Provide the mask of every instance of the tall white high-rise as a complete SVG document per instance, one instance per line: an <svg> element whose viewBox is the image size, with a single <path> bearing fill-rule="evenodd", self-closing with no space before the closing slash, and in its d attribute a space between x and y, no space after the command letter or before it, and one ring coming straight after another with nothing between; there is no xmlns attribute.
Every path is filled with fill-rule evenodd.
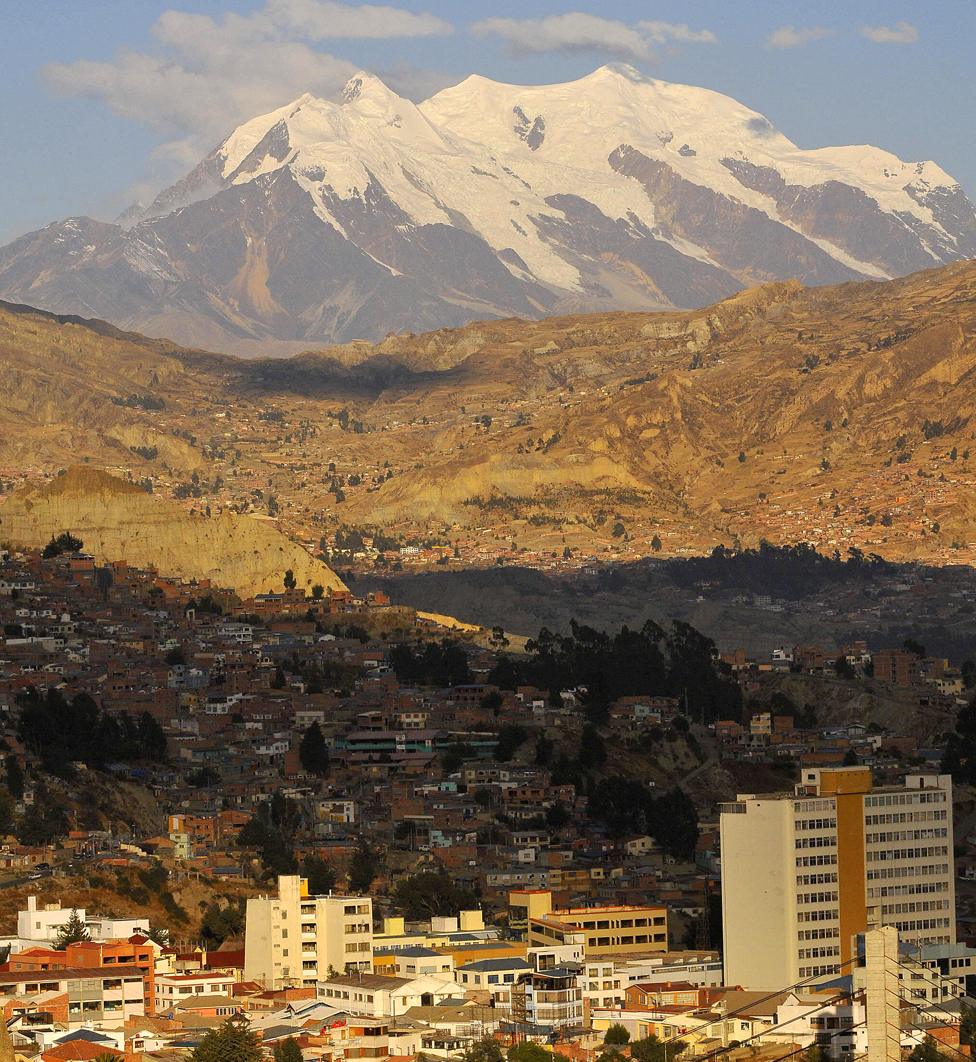
<svg viewBox="0 0 976 1062"><path fill-rule="evenodd" d="M902 941L910 945L947 944L955 942L955 917L951 776L933 773L908 775L902 786L875 788L868 767L803 770L795 792L739 796L735 802L722 805L720 819L725 983L755 989L786 987L806 977L850 972L854 936L868 928L870 907L873 922L897 927Z"/></svg>
<svg viewBox="0 0 976 1062"><path fill-rule="evenodd" d="M372 899L367 896L309 896L306 879L296 876L279 876L277 897L265 896L248 899L246 911L244 978L258 981L270 989L298 986L311 986L333 974L372 970L373 926Z"/></svg>

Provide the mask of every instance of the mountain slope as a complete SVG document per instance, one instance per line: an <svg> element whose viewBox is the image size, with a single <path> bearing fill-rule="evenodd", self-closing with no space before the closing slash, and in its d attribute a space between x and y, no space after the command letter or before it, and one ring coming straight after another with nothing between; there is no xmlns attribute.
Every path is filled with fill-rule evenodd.
<svg viewBox="0 0 976 1062"><path fill-rule="evenodd" d="M188 513L171 502L151 496L139 487L92 468L74 466L50 482L18 491L0 505L0 538L16 546L41 547L66 529L82 539L86 549L101 561L125 561L136 568L156 568L161 574L186 580L210 580L214 586L234 589L244 597L281 589L283 572L292 569L298 587L307 591L317 583L326 588L344 589L344 584L325 564L308 554L267 523L225 511L214 517Z"/></svg>
<svg viewBox="0 0 976 1062"><path fill-rule="evenodd" d="M471 319L616 309L656 309L707 305L753 283L790 278L813 284L897 275L976 254L976 214L957 183L932 162L906 163L875 147L800 150L759 114L718 93L649 79L626 67L612 65L570 84L521 88L472 77L416 106L364 72L351 80L335 104L307 95L239 127L183 180L167 190L129 227L71 218L0 248L0 296L63 312L92 315L181 342L251 353L296 351L317 344L463 324Z"/></svg>
<svg viewBox="0 0 976 1062"><path fill-rule="evenodd" d="M976 561L976 262L963 262L894 280L806 288L794 281L764 284L697 312L579 314L536 321L492 320L426 334L391 336L374 345L361 342L285 359L236 359L175 349L161 342L114 334L105 326L0 310L0 465L46 476L82 456L196 509L275 517L277 528L309 548L332 545L337 528L381 529L404 542L457 543L462 563L525 562L558 567L567 547L573 558L624 559L655 553L702 552L722 542L812 542L828 552L856 548L898 559L969 563Z"/></svg>

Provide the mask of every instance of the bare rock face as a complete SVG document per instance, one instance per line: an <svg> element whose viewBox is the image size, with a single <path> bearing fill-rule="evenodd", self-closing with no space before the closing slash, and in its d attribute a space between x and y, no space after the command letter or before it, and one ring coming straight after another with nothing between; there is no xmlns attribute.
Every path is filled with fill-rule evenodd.
<svg viewBox="0 0 976 1062"><path fill-rule="evenodd" d="M499 84L474 76L416 106L364 71L350 80L338 103L305 96L243 124L181 180L115 225L73 217L0 247L0 297L51 311L96 317L180 344L252 355L296 353L310 347L462 325L476 319L535 318L561 313L700 308L752 284L796 278L810 284L891 278L976 255L976 212L957 182L932 162L906 162L872 147L800 149L757 113L716 92L646 78L631 68L610 65L570 84L528 87Z"/></svg>
<svg viewBox="0 0 976 1062"><path fill-rule="evenodd" d="M344 585L330 568L294 543L269 522L224 511L214 518L188 513L175 504L148 494L140 487L93 468L76 465L45 485L26 488L10 496L0 507L0 539L16 547L42 547L54 536L66 530L83 540L85 550L103 562L125 561L135 567L157 569L160 574L185 580L210 580L215 586L232 589L244 597L281 589L284 571L292 569L298 587L307 591L317 583L328 589L344 589Z"/></svg>

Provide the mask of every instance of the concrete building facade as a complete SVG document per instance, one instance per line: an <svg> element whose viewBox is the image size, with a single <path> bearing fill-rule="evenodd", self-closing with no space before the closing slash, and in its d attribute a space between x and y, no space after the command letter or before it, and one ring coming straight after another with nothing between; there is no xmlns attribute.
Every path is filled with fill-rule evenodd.
<svg viewBox="0 0 976 1062"><path fill-rule="evenodd" d="M371 970L373 957L373 914L371 897L365 896L309 896L306 879L291 875L278 878L278 895L252 898L247 900L245 938L245 979L258 981L271 990L298 986L313 987L333 974Z"/></svg>
<svg viewBox="0 0 976 1062"><path fill-rule="evenodd" d="M952 944L955 940L951 777L934 773L907 776L902 786L875 788L868 767L804 769L794 794L740 795L736 801L722 806L720 817L725 983L760 989L793 984L804 978L851 971L854 937L868 928L868 909L877 923L895 926L908 946Z"/></svg>
<svg viewBox="0 0 976 1062"><path fill-rule="evenodd" d="M668 931L667 908L662 906L603 905L545 910L544 898L552 893L527 892L511 894L530 898L526 913L527 941L530 948L560 946L576 940L579 933L583 934L585 958L665 953L668 949ZM534 908L538 913L527 913Z"/></svg>

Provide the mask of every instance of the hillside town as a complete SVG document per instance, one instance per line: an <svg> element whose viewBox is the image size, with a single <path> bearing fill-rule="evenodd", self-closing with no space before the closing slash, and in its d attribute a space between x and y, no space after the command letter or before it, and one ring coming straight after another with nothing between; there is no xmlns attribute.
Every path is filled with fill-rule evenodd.
<svg viewBox="0 0 976 1062"><path fill-rule="evenodd" d="M973 0L936 3L433 0L4 0L5 173L0 216L0 1062L976 1062L976 176Z"/></svg>
<svg viewBox="0 0 976 1062"><path fill-rule="evenodd" d="M0 898L9 897L0 990L15 1054L59 1061L184 1054L243 1020L263 1052L278 1056L286 1039L308 1060L420 1057L477 1059L484 1050L539 1048L580 1060L609 1052L657 1062L651 1047L671 1044L687 1057L781 1058L818 1048L829 1059L855 1058L866 1050L865 986L852 941L876 931L873 910L900 935L901 1042L904 1050L968 1050L965 997L976 968L976 871L969 804L953 806L953 774L965 782L965 719L974 681L973 664L931 656L919 645L781 646L768 653L716 648L690 628L640 634L667 647L660 675L623 674L600 695L580 682L573 654L617 651L588 628L515 651L502 629L451 631L378 593L303 591L290 586L245 600L211 585L188 585L122 564L99 564L66 534L41 551L5 552L0 561L0 705L4 759ZM785 681L867 690L879 714L832 723ZM784 905L759 915L753 902L753 863L760 850ZM855 799L866 842L851 854L837 824ZM863 898L852 906L837 874L860 859ZM533 686L520 669L532 655L564 664ZM918 804L916 813L877 815L872 806ZM905 884L877 885L880 859ZM927 821L933 825L880 831L876 823ZM892 849L892 841L925 837L925 846ZM680 652L697 676L676 677ZM98 911L77 901L95 894Z"/></svg>

